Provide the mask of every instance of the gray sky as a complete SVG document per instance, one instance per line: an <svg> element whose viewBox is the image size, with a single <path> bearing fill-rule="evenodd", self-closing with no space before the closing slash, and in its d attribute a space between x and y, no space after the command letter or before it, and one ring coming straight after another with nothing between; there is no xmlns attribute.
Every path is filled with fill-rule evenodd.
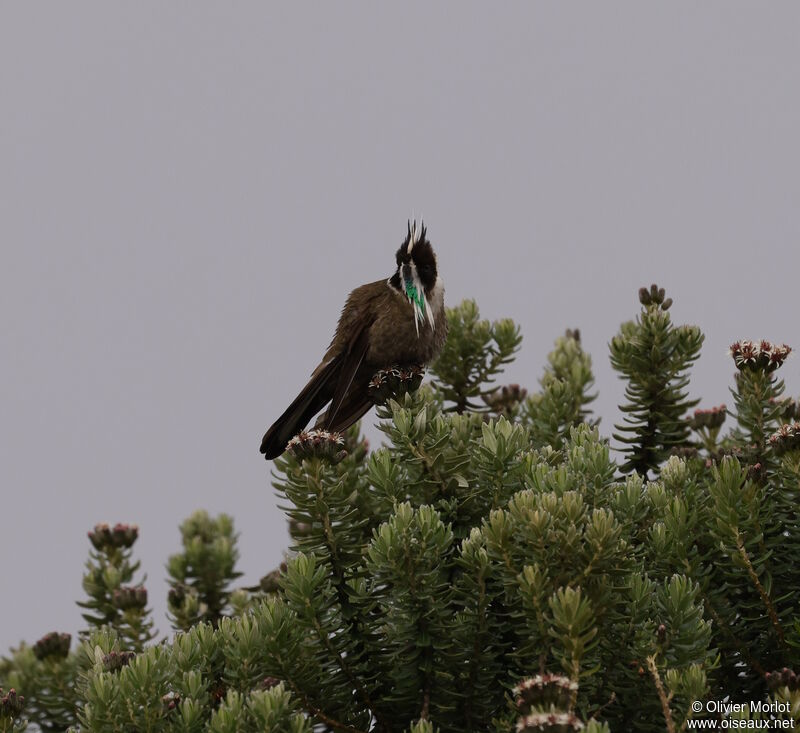
<svg viewBox="0 0 800 733"><path fill-rule="evenodd" d="M389 274L411 212L424 214L451 304L473 296L487 318L512 316L524 330L523 350L507 378L534 387L554 338L567 327L579 327L595 363L603 431L610 434L623 388L608 366L608 341L638 309L637 288L656 280L674 297L673 318L699 324L708 337L692 385L706 406L729 400L732 366L725 349L735 338L772 338L800 347L796 300L800 222L800 4L726 3L357 3L3 3L0 7L0 330L0 460L2 588L0 650L55 629L75 632L82 624L77 606L88 531L97 520L137 522L142 529L138 549L160 630L166 632L164 562L179 546L178 524L197 507L235 516L246 583L278 564L288 538L258 446L263 432L301 387L330 340L340 308L352 287ZM800 391L796 358L783 369L791 393Z"/></svg>

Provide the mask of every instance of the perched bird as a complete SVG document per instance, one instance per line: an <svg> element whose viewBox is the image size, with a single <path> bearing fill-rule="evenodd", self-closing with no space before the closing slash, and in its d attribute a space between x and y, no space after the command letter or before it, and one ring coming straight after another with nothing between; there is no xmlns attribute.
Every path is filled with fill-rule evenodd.
<svg viewBox="0 0 800 733"><path fill-rule="evenodd" d="M327 409L317 421L315 427L338 432L345 430L366 413L373 403L367 386L377 371L396 365L426 365L438 355L446 339L447 323L444 308L444 286L438 274L436 257L427 236L424 224L409 221L407 235L396 254L397 269L391 277L360 286L351 292L344 306L332 341L321 362L312 373L310 380L287 409L265 433L260 450L269 460L284 452L288 441L303 429L314 415L327 405Z"/></svg>

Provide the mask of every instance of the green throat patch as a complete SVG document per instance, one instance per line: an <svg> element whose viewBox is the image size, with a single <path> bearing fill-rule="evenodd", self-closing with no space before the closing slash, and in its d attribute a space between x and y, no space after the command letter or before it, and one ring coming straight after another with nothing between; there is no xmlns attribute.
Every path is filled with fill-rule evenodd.
<svg viewBox="0 0 800 733"><path fill-rule="evenodd" d="M421 294L417 289L413 281L406 281L405 286L405 292L407 296L412 302L421 315L424 315L425 311L425 301Z"/></svg>

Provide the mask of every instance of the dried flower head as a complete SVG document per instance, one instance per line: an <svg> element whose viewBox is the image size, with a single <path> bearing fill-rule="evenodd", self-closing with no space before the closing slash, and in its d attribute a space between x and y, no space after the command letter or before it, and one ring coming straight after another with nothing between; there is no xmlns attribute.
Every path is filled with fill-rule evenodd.
<svg viewBox="0 0 800 733"><path fill-rule="evenodd" d="M49 658L58 659L62 659L68 657L71 641L71 635L67 633L50 632L38 640L33 646L33 652L37 659L42 660Z"/></svg>
<svg viewBox="0 0 800 733"><path fill-rule="evenodd" d="M769 446L779 455L787 452L800 449L800 422L788 424L784 424L774 433L768 439Z"/></svg>
<svg viewBox="0 0 800 733"><path fill-rule="evenodd" d="M417 365L411 365L401 366L395 365L386 369L382 369L375 373L368 386L368 391L374 404L383 404L390 399L401 397L403 394L416 391L420 386L425 373L424 367Z"/></svg>
<svg viewBox="0 0 800 733"><path fill-rule="evenodd" d="M561 675L547 673L536 675L525 679L512 689L518 710L522 713L528 713L533 706L548 706L552 705L558 708L567 706L571 697L578 690L578 685L569 678Z"/></svg>
<svg viewBox="0 0 800 733"><path fill-rule="evenodd" d="M577 716L571 713L559 712L535 712L524 716L519 719L516 727L517 733L537 733L541 732L554 733L566 733L583 730L586 726Z"/></svg>
<svg viewBox="0 0 800 733"><path fill-rule="evenodd" d="M747 370L760 371L771 373L781 366L792 351L791 347L785 344L777 345L765 340L758 342L747 340L733 342L730 348L730 352L737 368L742 371Z"/></svg>
<svg viewBox="0 0 800 733"><path fill-rule="evenodd" d="M317 458L326 459L333 463L341 461L347 454L343 448L345 439L338 433L320 429L313 429L308 431L303 431L291 439L287 445L286 450L298 460Z"/></svg>

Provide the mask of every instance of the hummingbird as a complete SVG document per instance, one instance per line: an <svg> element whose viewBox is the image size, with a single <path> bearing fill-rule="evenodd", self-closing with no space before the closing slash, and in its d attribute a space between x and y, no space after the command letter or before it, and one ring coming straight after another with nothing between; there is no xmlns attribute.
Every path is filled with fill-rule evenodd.
<svg viewBox="0 0 800 733"><path fill-rule="evenodd" d="M373 403L368 386L376 372L398 365L427 365L440 353L447 333L443 283L438 273L437 261L423 222L409 221L406 237L396 253L396 269L390 277L357 287L349 295L343 308L330 346L304 388L264 435L260 450L268 461L283 453L289 440L305 428L310 419L327 405L314 427L333 432L342 432L353 424L369 410Z"/></svg>

